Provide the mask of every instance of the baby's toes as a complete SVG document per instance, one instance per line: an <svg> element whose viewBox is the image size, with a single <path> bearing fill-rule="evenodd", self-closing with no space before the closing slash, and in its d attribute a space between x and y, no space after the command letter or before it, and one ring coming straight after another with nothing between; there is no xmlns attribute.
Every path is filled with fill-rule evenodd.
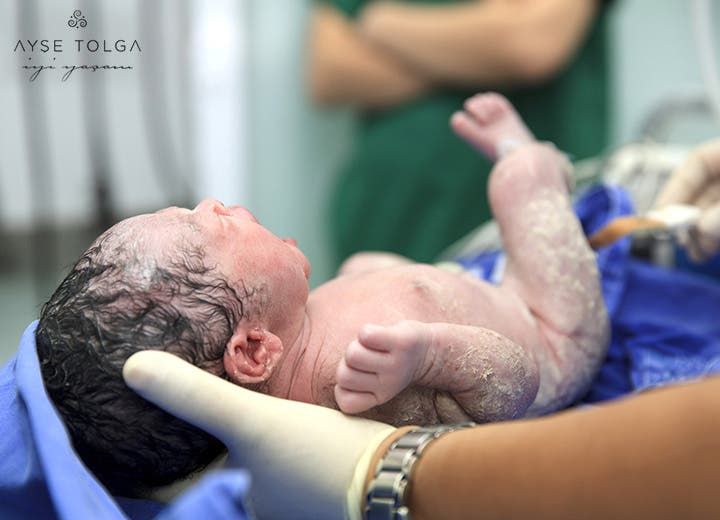
<svg viewBox="0 0 720 520"><path fill-rule="evenodd" d="M502 96L496 93L485 93L474 96L465 102L464 108L479 122L483 124L488 124L503 116L512 108L508 101Z"/></svg>

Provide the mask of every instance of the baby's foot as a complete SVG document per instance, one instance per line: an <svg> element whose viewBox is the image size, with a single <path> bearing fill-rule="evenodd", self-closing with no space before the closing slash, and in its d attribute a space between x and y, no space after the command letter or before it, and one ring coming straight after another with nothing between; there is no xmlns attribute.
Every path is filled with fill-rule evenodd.
<svg viewBox="0 0 720 520"><path fill-rule="evenodd" d="M335 398L341 410L349 414L357 414L384 403L390 400L410 384L416 377L423 362L430 342L429 331L424 323L412 321L403 321L391 326L366 325L355 340L350 343L338 367L336 375Z"/></svg>
<svg viewBox="0 0 720 520"><path fill-rule="evenodd" d="M486 93L476 95L468 99L464 105L464 111L455 113L451 119L451 125L454 131L469 144L482 152L489 158L494 161L520 146L536 140L507 99L498 93Z"/></svg>

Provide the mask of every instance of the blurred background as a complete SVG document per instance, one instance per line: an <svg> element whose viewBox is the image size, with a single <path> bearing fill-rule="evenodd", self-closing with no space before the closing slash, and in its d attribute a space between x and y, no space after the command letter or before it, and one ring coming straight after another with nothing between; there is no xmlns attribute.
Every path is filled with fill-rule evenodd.
<svg viewBox="0 0 720 520"><path fill-rule="evenodd" d="M308 101L304 81L305 45L311 2L303 0L155 0L151 2L96 0L0 0L0 263L0 362L12 355L23 329L33 319L73 262L100 232L124 217L173 205L190 206L207 196L247 207L277 235L295 237L313 265L313 286L331 277L334 266L327 245L326 204L335 171L349 150L356 122L350 110L316 108ZM610 24L612 124L611 148L639 139L648 120L679 102L701 96L704 88L687 1L618 0L612 8ZM687 145L720 133L720 129L706 111L675 118L664 139ZM108 65L133 69L77 70L62 82L63 70L43 70L34 81L28 80L33 71L21 67L53 64ZM29 50L27 40L50 40L50 51ZM53 53L52 40L63 40L62 53ZM73 27L68 22L85 19L86 27ZM98 51L87 45L88 39L100 42ZM15 45L22 39L25 52Z"/></svg>

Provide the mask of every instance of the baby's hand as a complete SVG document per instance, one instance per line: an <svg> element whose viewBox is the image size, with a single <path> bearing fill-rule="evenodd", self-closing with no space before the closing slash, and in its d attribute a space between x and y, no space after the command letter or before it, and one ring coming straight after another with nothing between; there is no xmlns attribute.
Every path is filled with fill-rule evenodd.
<svg viewBox="0 0 720 520"><path fill-rule="evenodd" d="M360 413L390 400L419 377L431 339L430 324L414 321L402 321L391 326L366 325L361 330L357 339L350 343L338 367L336 374L335 398L341 410L349 414Z"/></svg>

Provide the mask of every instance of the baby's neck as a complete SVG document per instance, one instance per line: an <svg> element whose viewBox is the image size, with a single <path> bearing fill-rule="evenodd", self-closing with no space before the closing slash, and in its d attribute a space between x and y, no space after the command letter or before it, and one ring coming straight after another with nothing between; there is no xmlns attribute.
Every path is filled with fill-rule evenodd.
<svg viewBox="0 0 720 520"><path fill-rule="evenodd" d="M307 373L307 367L315 365L319 352L318 343L312 340L313 329L311 316L306 310L301 328L294 341L289 345L284 346L286 353L277 370L266 386L266 393L275 396L297 401L312 403L317 402L312 385L312 379L302 375Z"/></svg>

